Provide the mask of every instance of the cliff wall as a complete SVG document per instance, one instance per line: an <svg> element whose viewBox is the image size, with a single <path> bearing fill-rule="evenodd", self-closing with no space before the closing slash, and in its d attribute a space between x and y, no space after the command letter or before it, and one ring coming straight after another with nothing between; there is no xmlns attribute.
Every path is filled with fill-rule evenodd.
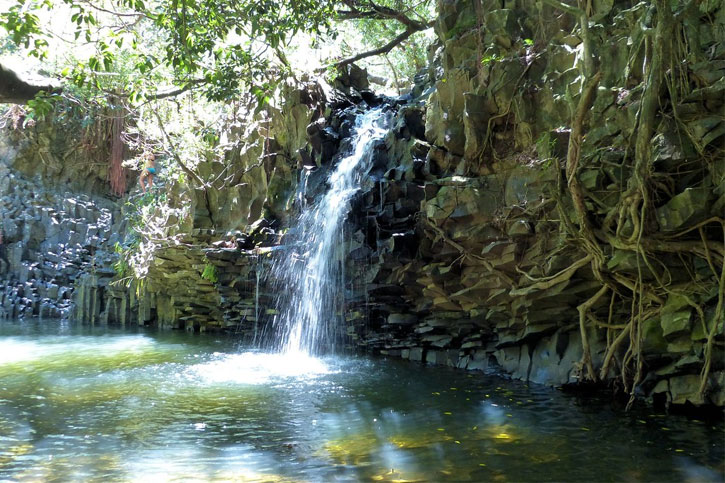
<svg viewBox="0 0 725 483"><path fill-rule="evenodd" d="M14 106L3 114L0 143L0 318L35 316L53 318L68 317L72 309L73 288L78 279L85 277L110 279L114 274L112 248L123 228L119 207L108 189L108 153L105 147L93 144L78 122L35 123L25 119L21 108ZM98 298L90 313L89 323L102 309L103 298ZM94 285L94 292L103 291Z"/></svg>
<svg viewBox="0 0 725 483"><path fill-rule="evenodd" d="M534 382L561 384L606 380L620 391L670 403L725 403L725 374L723 370L723 214L725 210L725 124L723 116L725 48L722 43L725 15L722 2L590 2L586 12L564 11L549 5L557 2L440 1L430 80L434 86L425 104L402 114L402 125L390 135L390 163L381 184L382 201L369 192L367 210L380 206L366 226L378 235L369 257L379 261L373 281L364 288L370 298L352 313L369 315L370 324L361 324L360 342L388 354L440 364L479 369L494 368Z"/></svg>

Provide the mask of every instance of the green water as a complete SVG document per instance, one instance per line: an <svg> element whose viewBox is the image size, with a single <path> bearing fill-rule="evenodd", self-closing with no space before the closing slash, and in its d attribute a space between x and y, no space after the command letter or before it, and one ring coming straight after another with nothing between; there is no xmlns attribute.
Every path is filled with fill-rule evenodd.
<svg viewBox="0 0 725 483"><path fill-rule="evenodd" d="M723 423L639 412L625 413L599 401L574 397L549 388L524 385L488 376L419 365L403 361L360 358L303 359L289 360L273 355L239 350L231 338L178 333L126 332L48 322L0 322L0 479L27 481L207 481L547 481L722 481L725 474L725 436Z"/></svg>

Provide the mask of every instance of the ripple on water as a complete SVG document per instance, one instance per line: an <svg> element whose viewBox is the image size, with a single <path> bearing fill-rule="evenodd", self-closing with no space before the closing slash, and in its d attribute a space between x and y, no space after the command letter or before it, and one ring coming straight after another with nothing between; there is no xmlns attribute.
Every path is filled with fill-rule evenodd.
<svg viewBox="0 0 725 483"><path fill-rule="evenodd" d="M546 388L401 361L340 357L315 358L257 352L230 353L216 338L180 333L156 333L61 337L40 331L35 338L19 336L16 329L3 339L0 326L0 445L0 479L76 481L240 480L245 481L417 480L428 481L723 481L723 423L707 423L645 412L620 413L598 400L581 399Z"/></svg>

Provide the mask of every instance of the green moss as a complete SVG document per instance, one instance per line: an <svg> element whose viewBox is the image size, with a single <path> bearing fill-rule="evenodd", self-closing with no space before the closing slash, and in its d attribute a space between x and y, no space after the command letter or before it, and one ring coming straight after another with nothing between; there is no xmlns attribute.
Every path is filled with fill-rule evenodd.
<svg viewBox="0 0 725 483"><path fill-rule="evenodd" d="M477 23L477 18L475 14L473 15L463 15L459 16L459 20L456 22L455 26L445 33L445 40L449 40L456 37L469 30L475 27Z"/></svg>

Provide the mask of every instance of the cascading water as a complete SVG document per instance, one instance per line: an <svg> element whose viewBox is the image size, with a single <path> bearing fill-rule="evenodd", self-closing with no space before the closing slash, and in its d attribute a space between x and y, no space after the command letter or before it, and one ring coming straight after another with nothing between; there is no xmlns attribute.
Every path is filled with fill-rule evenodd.
<svg viewBox="0 0 725 483"><path fill-rule="evenodd" d="M334 345L335 338L336 318L343 297L342 262L339 251L343 244L343 222L350 209L349 202L359 187L361 178L370 166L375 146L387 134L388 115L381 109L373 109L357 117L352 142L352 152L340 160L335 170L328 179L329 188L326 194L317 202L305 207L290 232L296 233L293 249L279 260L273 270L273 275L282 285L283 294L279 297L278 312L274 322L278 339L278 348L285 353L317 354L323 349Z"/></svg>

